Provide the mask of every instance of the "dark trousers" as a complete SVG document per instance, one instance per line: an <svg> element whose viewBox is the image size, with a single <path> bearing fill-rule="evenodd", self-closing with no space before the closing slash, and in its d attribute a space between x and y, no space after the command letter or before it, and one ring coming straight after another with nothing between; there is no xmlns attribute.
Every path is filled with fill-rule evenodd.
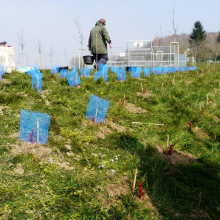
<svg viewBox="0 0 220 220"><path fill-rule="evenodd" d="M96 62L97 69L98 71L101 64L105 65L109 59L108 60L108 55L106 54L98 54L94 53L93 56Z"/></svg>

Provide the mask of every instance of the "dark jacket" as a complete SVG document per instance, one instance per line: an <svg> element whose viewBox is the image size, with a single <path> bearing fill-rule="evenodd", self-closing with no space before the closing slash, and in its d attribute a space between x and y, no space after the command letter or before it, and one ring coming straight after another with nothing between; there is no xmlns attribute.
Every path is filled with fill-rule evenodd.
<svg viewBox="0 0 220 220"><path fill-rule="evenodd" d="M96 53L99 54L107 54L107 42L110 43L112 43L111 42L110 38L106 29L99 20L98 22L96 22L95 26L90 32L89 40L88 42L88 46L90 49L92 54Z"/></svg>

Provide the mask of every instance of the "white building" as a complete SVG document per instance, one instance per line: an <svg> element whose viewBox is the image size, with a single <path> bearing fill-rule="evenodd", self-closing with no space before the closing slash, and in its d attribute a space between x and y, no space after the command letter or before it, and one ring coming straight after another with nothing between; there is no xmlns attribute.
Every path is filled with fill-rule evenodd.
<svg viewBox="0 0 220 220"><path fill-rule="evenodd" d="M0 65L4 65L4 69L6 73L11 73L14 69L15 71L15 53L14 48L10 46L6 46L6 41L4 44L0 43Z"/></svg>

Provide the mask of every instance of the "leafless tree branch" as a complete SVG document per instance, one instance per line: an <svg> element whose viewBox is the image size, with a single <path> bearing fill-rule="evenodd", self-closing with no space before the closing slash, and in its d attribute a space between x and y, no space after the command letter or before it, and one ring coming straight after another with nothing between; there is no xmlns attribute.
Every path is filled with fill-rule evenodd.
<svg viewBox="0 0 220 220"><path fill-rule="evenodd" d="M23 34L22 27L21 30L20 35L18 32L19 43L21 47L22 51L23 54L24 47L27 45L28 42L24 40L25 35Z"/></svg>
<svg viewBox="0 0 220 220"><path fill-rule="evenodd" d="M173 28L173 32L172 32L168 30L168 32L172 34L174 37L174 43L176 40L177 32L178 28L178 24L176 27L175 24L175 4L174 2L173 13L171 14L173 18L172 21Z"/></svg>
<svg viewBox="0 0 220 220"><path fill-rule="evenodd" d="M55 53L55 52L52 47L52 46L51 44L50 53L49 52L50 56L50 57L52 61L53 56Z"/></svg>
<svg viewBox="0 0 220 220"><path fill-rule="evenodd" d="M72 20L75 24L77 26L78 34L77 36L76 34L74 38L79 42L80 42L81 46L81 50L83 48L83 44L84 38L81 26L78 20L79 19L73 18L73 20Z"/></svg>

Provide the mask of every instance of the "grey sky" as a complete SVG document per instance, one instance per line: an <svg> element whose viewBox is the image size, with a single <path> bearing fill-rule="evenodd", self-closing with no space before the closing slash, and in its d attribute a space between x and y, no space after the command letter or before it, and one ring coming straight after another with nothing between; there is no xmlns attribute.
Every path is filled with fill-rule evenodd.
<svg viewBox="0 0 220 220"><path fill-rule="evenodd" d="M18 33L22 27L25 38L28 43L25 48L28 58L28 64L35 65L38 56L37 45L40 39L43 46L43 51L42 55L47 62L49 68L49 53L51 45L55 51L54 60L54 64L65 65L65 49L67 54L67 60L71 59L73 55L77 55L80 44L72 37L77 34L77 29L75 25L71 20L76 17L81 25L85 37L84 48L86 48L90 30L94 25L96 21L103 17L107 20L106 27L113 42L113 47L126 47L126 40L136 40L141 39L152 40L160 30L161 25L163 36L169 35L169 31L173 31L172 24L172 13L175 2L175 21L178 26L178 34L191 32L194 22L198 20L203 24L205 30L209 32L218 32L220 28L218 21L220 21L220 14L219 12L220 4L219 0L146 0L112 0L108 1L88 0L8 0L0 0L1 6L1 11L0 15L1 21L1 37L0 41L7 41L9 45L14 46L16 54L16 67L18 60L18 55L21 51L18 39Z"/></svg>

